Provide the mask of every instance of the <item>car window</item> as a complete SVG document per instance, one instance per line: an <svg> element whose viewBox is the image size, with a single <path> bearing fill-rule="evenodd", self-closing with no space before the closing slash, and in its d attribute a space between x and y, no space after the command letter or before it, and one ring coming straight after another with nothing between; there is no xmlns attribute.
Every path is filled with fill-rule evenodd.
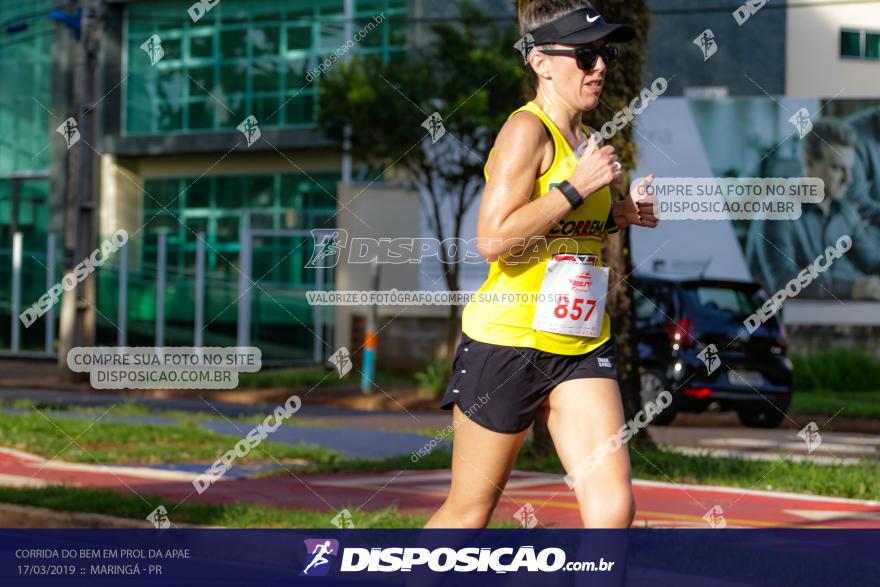
<svg viewBox="0 0 880 587"><path fill-rule="evenodd" d="M664 324L670 321L673 315L671 295L668 289L657 284L638 284L633 287L633 294L635 306L636 319L651 324Z"/></svg>
<svg viewBox="0 0 880 587"><path fill-rule="evenodd" d="M685 289L689 309L697 314L708 315L726 315L739 317L751 315L762 303L756 291L729 287L693 286Z"/></svg>
<svg viewBox="0 0 880 587"><path fill-rule="evenodd" d="M648 301L643 293L644 289L633 289L633 295L635 306L636 320L647 320L654 314L655 310L654 306Z"/></svg>

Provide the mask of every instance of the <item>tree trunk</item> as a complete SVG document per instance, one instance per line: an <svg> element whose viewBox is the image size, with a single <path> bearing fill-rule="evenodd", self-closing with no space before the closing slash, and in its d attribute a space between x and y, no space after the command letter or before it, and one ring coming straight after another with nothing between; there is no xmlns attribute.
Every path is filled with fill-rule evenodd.
<svg viewBox="0 0 880 587"><path fill-rule="evenodd" d="M632 294L626 280L633 270L631 257L630 230L626 228L607 239L605 251L605 261L610 268L609 291L607 302L612 320L612 335L616 343L616 353L618 373L618 382L626 421L630 421L642 408L640 393L641 388L638 349L638 343ZM646 430L634 437L631 442L642 447L651 447L655 445Z"/></svg>

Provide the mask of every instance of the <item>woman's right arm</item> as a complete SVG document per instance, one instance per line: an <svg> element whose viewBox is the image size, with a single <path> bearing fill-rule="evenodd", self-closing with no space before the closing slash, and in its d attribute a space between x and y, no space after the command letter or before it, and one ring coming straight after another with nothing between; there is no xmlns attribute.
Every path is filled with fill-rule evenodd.
<svg viewBox="0 0 880 587"><path fill-rule="evenodd" d="M533 186L540 173L541 164L549 138L540 119L530 113L518 113L505 124L496 140L487 168L488 181L481 201L477 231L479 253L489 261L495 261L527 243L534 237L542 237L572 210L567 198L556 188L543 197L530 200ZM569 181L585 198L612 182L619 173L613 168L614 148L607 146L584 155Z"/></svg>

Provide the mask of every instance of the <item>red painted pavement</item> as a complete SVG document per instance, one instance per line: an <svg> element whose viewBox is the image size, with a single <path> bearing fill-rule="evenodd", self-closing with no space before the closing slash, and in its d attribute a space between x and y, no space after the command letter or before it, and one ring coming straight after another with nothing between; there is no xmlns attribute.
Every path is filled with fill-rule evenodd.
<svg viewBox="0 0 880 587"><path fill-rule="evenodd" d="M313 509L333 513L344 508L357 508L370 511L394 505L403 513L430 513L442 503L449 486L449 471L426 471L274 477L258 479L223 480L213 485L202 496L196 493L191 482L193 475L161 473L149 468L93 467L50 461L20 453L0 452L0 485L62 484L162 496L169 512L182 501L196 501L212 503L251 502L280 507ZM716 512L715 523L733 527L880 528L880 503L715 487L652 482L635 480L634 487L638 510L634 525L656 527L710 527L705 515L712 509ZM510 519L522 506L530 505L541 527L581 527L578 508L573 494L559 476L514 471L495 514L495 520Z"/></svg>

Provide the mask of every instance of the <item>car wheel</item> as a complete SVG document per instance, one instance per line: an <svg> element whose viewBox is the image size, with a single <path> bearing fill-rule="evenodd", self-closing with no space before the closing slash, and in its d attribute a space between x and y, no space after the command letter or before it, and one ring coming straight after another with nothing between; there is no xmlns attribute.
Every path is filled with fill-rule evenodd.
<svg viewBox="0 0 880 587"><path fill-rule="evenodd" d="M737 414L742 424L747 427L756 428L775 428L779 426L785 417L787 407L770 407L763 409L745 409L737 410Z"/></svg>
<svg viewBox="0 0 880 587"><path fill-rule="evenodd" d="M660 394L664 391L670 390L667 380L659 371L653 370L644 370L641 375L641 386L640 395L643 406L650 402L656 402ZM651 420L651 424L663 426L670 424L676 417L678 410L673 398L673 402L658 414Z"/></svg>

